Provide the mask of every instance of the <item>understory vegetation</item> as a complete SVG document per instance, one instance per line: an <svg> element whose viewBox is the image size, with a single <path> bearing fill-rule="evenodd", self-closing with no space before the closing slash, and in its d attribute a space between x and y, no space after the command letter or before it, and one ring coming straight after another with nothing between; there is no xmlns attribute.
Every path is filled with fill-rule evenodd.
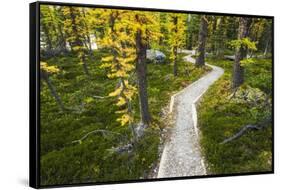
<svg viewBox="0 0 281 190"><path fill-rule="evenodd" d="M207 92L198 108L200 129L202 133L201 143L210 174L219 174L270 171L272 154L271 124L272 104L272 33L273 23L271 18L201 14L131 10L55 5L40 4L40 64L40 145L40 186L147 179L156 178L163 144L174 131L168 130L174 126L174 115L185 113L189 105L184 103L170 114L168 109L171 96L211 71L210 67L206 66L206 60L225 69L225 73ZM195 175L193 167L176 150L177 154L173 154L171 160L178 163L177 168L171 168L171 173L176 176ZM178 126L192 130L190 122L181 122ZM209 81L195 89L192 93L209 87ZM187 55L197 58L189 64ZM200 158L193 160L196 165L202 164ZM175 139L184 147L189 143ZM187 172L180 173L178 168L187 169ZM246 133L239 134L241 127ZM182 167L183 162L189 166ZM178 150L178 145L172 147ZM190 155L195 152L190 149ZM219 73L212 72L213 76ZM183 137L188 135L182 132Z"/></svg>
<svg viewBox="0 0 281 190"><path fill-rule="evenodd" d="M159 132L165 125L161 122L162 110L169 102L171 95L199 78L211 69L207 67L199 68L190 63L184 62L181 58L185 55L180 53L179 70L178 76L175 80L170 71L174 65L151 63L148 64L148 88L150 111L153 119L151 127L147 129L144 136L138 144L130 152L116 153L113 148L129 142L131 133L129 128L121 126L116 120L117 118L115 111L119 109L114 103L114 98L107 96L117 84L107 77L104 69L98 69L101 63L102 53L97 51L94 53L95 61L89 59L89 63L95 62L94 68L89 64L89 70L92 75L91 77L84 75L74 56L61 57L57 57L46 60L50 66L55 65L59 65L59 69L64 71L52 76L51 79L63 101L66 111L60 111L54 99L51 95L45 83L41 83L41 181L42 185L49 184L61 184L95 182L127 180L132 180L144 178L149 174L150 170L158 160ZM134 112L135 118L139 117L138 98L136 97L133 101ZM90 134L82 141L72 142L95 130L108 130Z"/></svg>
<svg viewBox="0 0 281 190"><path fill-rule="evenodd" d="M271 102L272 82L272 63L271 59L253 59L253 63L245 66L245 82L237 91L234 97L231 88L231 80L232 62L230 61L215 59L209 59L208 63L219 66L225 69L225 74L216 82L210 88L204 96L198 106L199 119L199 125L201 133L201 142L202 148L208 167L209 173L214 174L227 174L251 172L264 172L272 170L272 127L270 122L266 126L260 130L248 130L241 137L227 143L221 143L226 139L240 131L242 127L251 124L255 124L262 121L265 117L271 117L271 107L267 107L262 106L265 102L266 93ZM238 97L240 93L244 96ZM255 100L256 104L252 105Z"/></svg>

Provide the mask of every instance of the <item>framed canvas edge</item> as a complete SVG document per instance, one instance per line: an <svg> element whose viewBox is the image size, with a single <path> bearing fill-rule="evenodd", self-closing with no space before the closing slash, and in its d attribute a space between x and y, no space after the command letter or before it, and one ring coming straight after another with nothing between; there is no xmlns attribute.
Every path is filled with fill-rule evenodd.
<svg viewBox="0 0 281 190"><path fill-rule="evenodd" d="M40 90L39 84L40 74L39 70L40 52L39 42L40 44L39 31L39 2L29 3L29 43L30 53L29 51L30 56L29 75L29 131L29 185L34 188L39 188L40 186L40 143L40 134L39 130L40 130L39 122L40 107L39 109L40 103L39 99L40 93L38 93L39 88Z"/></svg>
<svg viewBox="0 0 281 190"><path fill-rule="evenodd" d="M103 185L118 184L131 183L154 182L173 180L194 179L241 176L255 175L270 174L274 174L274 129L275 125L274 118L274 23L274 16L264 15L259 15L241 14L231 13L209 12L199 11L177 10L152 8L132 7L109 5L101 5L77 3L56 2L42 1L37 1L29 4L29 47L30 51L29 54L30 58L29 85L29 186L38 189L48 188L71 187L97 185ZM101 8L114 9L137 10L143 11L164 12L184 13L206 15L228 16L241 17L264 18L272 20L272 97L272 170L270 171L237 173L221 174L212 174L200 176L185 176L181 177L159 178L131 180L100 182L65 184L41 185L40 182L40 12L40 5L74 6L78 7Z"/></svg>

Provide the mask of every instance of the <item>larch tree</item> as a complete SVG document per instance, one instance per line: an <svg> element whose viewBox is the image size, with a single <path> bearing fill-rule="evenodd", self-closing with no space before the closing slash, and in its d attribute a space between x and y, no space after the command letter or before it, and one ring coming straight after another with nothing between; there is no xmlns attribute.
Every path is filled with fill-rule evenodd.
<svg viewBox="0 0 281 190"><path fill-rule="evenodd" d="M82 10L80 10L84 8L79 8L68 6L70 7L63 7L63 13L65 17L64 26L65 33L67 34L67 41L68 41L72 51L78 58L79 59L79 63L83 66L84 73L88 76L89 76L89 72L88 65L86 61L87 52L87 48L85 44L85 40L87 35L87 29L85 25L85 19L82 14Z"/></svg>
<svg viewBox="0 0 281 190"><path fill-rule="evenodd" d="M148 100L147 87L147 74L146 55L146 51L148 48L149 42L154 40L158 42L160 34L158 30L159 29L158 24L156 21L157 15L150 13L152 12L135 11L132 20L131 26L134 33L136 53L136 68L138 88L139 100L140 109L141 113L141 120L144 125L148 126L151 120L151 116L149 110Z"/></svg>
<svg viewBox="0 0 281 190"><path fill-rule="evenodd" d="M169 15L168 30L169 34L168 38L168 42L170 49L170 58L173 64L173 72L174 76L177 76L178 74L178 51L185 45L186 39L185 31L186 27L186 15L184 14L178 14L172 13L170 14Z"/></svg>
<svg viewBox="0 0 281 190"><path fill-rule="evenodd" d="M126 21L128 18L126 11L112 10L105 10L102 15L104 18L108 18L107 25L104 29L105 34L103 39L100 41L103 48L108 49L109 53L104 57L102 59L102 63L101 67L108 69L108 77L114 79L118 79L118 86L114 91L109 94L110 97L116 97L117 101L116 105L120 108L116 113L120 115L117 120L121 123L121 126L128 124L132 131L134 138L135 136L135 132L133 124L134 120L132 110L132 100L137 92L137 88L132 84L130 83L129 78L131 73L135 68L134 62L136 58L135 50L133 47L134 42L128 33L129 26Z"/></svg>
<svg viewBox="0 0 281 190"><path fill-rule="evenodd" d="M249 31L251 23L251 18L245 17L240 17L239 19L238 38L237 40L232 41L232 46L235 47L235 59L233 67L232 90L233 89L235 89L241 85L244 81L244 69L241 63L242 59L243 61L247 56L247 52L249 48L253 49L257 48L251 42L248 37L249 37Z"/></svg>
<svg viewBox="0 0 281 190"><path fill-rule="evenodd" d="M198 49L196 61L195 65L198 66L204 66L205 64L205 49L207 37L208 25L208 21L206 16L204 15L202 16L201 17L200 26L198 40Z"/></svg>

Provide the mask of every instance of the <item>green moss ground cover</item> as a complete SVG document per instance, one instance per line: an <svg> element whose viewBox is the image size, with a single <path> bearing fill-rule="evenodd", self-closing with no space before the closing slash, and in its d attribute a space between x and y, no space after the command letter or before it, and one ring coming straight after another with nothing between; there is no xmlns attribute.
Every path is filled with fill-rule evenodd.
<svg viewBox="0 0 281 190"><path fill-rule="evenodd" d="M240 138L225 144L219 144L225 139L233 135L239 131L242 126L249 124L255 124L265 117L267 113L265 110L250 106L250 104L232 101L229 100L231 80L232 66L233 62L222 60L210 59L207 61L211 64L217 65L225 69L225 74L207 91L198 107L199 119L199 126L202 134L201 139L201 144L208 168L209 173L214 174L226 174L235 173L256 172L271 171L272 167L271 159L272 161L272 129L271 125L264 129L260 130L252 130L247 132ZM272 91L272 64L271 59L254 59L254 63L245 66L245 83L242 88L249 86L252 88L257 88L268 94Z"/></svg>
<svg viewBox="0 0 281 190"><path fill-rule="evenodd" d="M95 52L92 59L88 60L91 76L88 77L84 75L81 65L77 64L78 60L70 55L66 57L55 57L44 61L48 62L49 65L56 65L60 69L59 73L50 77L51 80L67 109L64 113L60 111L45 82L41 81L41 129L41 144L40 148L41 162L41 185L95 182L129 180L133 180L146 177L154 163L157 162L158 157L159 135L160 129L166 126L161 121L161 109L169 103L171 95L199 78L211 69L207 68L196 68L190 63L186 63L182 61L179 64L179 76L175 79L172 74L173 66L169 64L162 65L153 63L148 64L148 90L150 111L153 118L153 122L141 140L134 148L131 152L119 154L113 152L111 147L116 147L127 143L131 133L129 128L125 126L121 127L119 122L116 121L118 116L114 113L118 109L115 105L115 99L106 97L111 92L112 92L117 84L116 80L107 79L106 70L99 68L101 62L102 52ZM91 135L80 143L72 143L72 141L79 139L89 132L98 129L108 130L122 135L106 134L99 133ZM136 97L133 103L134 114L137 122L139 119L138 98ZM101 96L106 98L96 98L93 96Z"/></svg>

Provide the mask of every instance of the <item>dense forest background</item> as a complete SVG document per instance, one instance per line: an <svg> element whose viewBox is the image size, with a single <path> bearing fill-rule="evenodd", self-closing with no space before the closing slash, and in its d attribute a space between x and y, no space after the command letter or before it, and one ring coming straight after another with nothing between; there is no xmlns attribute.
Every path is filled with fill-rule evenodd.
<svg viewBox="0 0 281 190"><path fill-rule="evenodd" d="M225 68L225 74L207 91L198 107L200 129L202 133L201 142L202 150L208 166L208 173L215 174L270 171L272 166L271 134L272 94L272 20L266 18L208 15L104 9L84 8L65 6L52 6L40 5L40 55L41 87L40 92L41 110L41 153L41 185L144 179L153 177L153 171L157 166L161 152L159 148L165 139L169 118L166 110L172 95L210 71L205 62ZM195 65L183 59L186 54L181 50L196 50ZM148 59L148 52L153 52L158 49L153 59Z"/></svg>

